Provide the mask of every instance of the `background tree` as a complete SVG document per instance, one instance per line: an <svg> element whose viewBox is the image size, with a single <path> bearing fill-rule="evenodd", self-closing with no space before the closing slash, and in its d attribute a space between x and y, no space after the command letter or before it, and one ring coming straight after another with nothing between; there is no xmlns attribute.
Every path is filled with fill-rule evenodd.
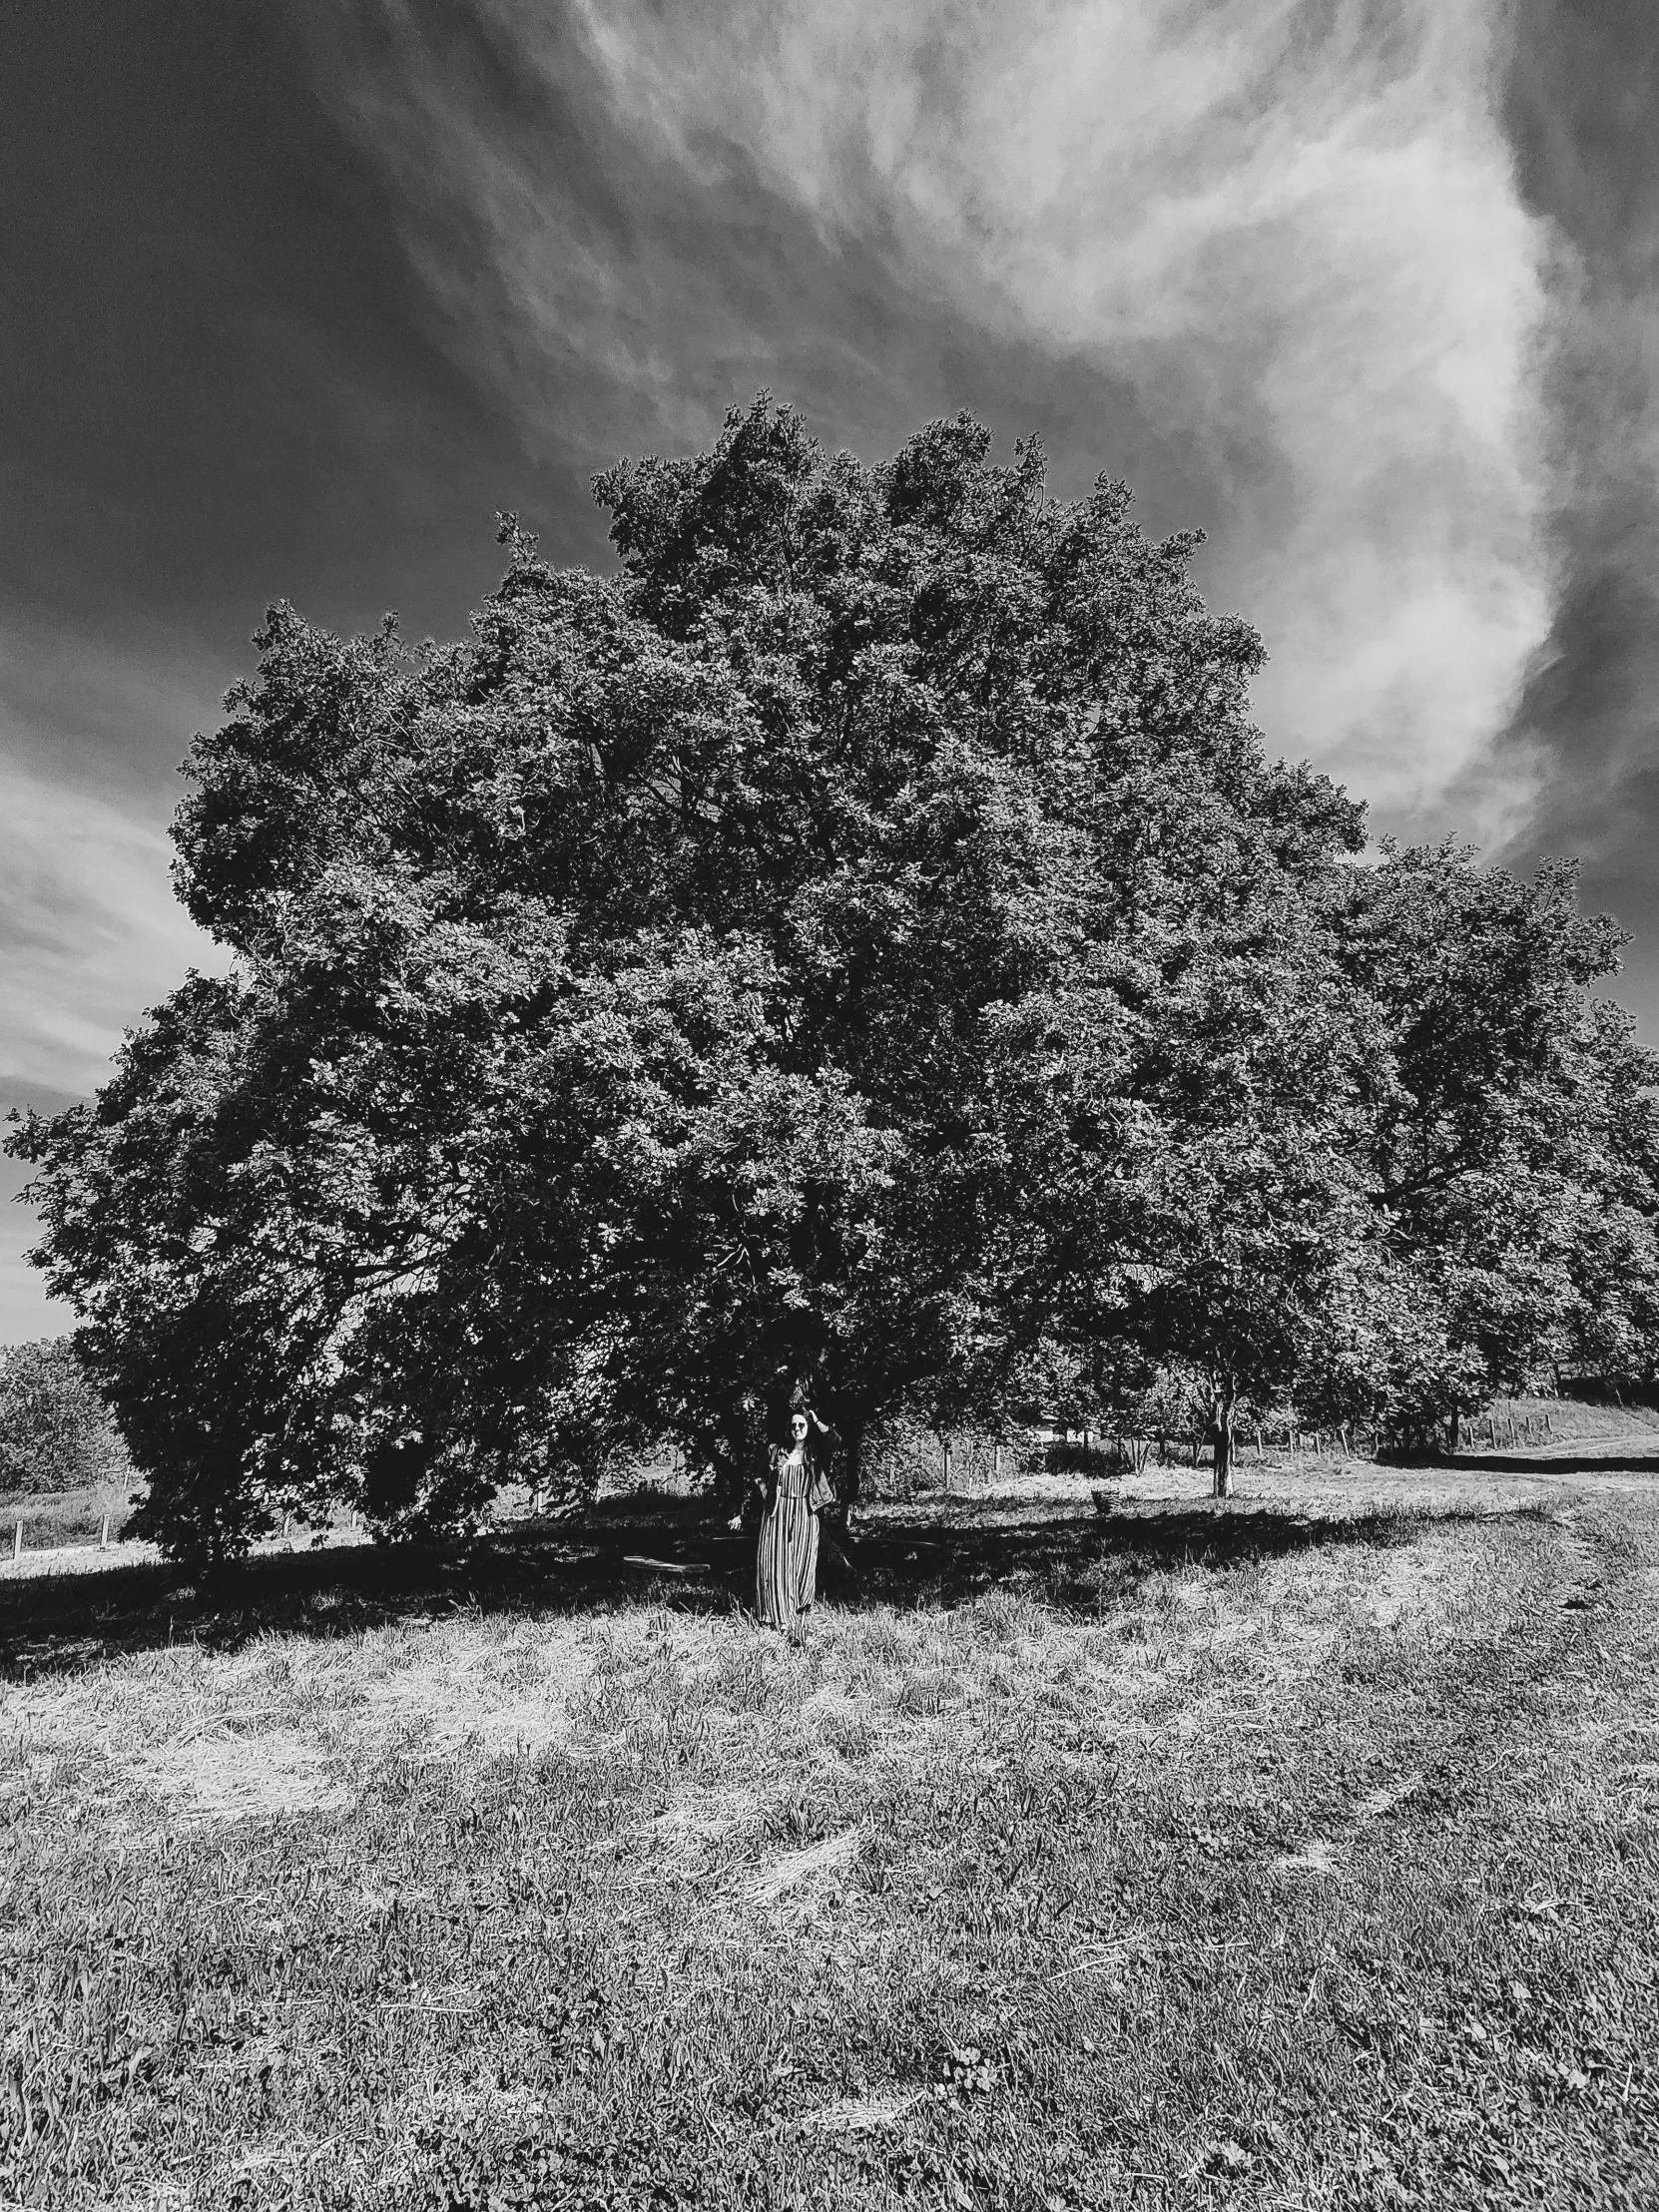
<svg viewBox="0 0 1659 2212"><path fill-rule="evenodd" d="M1364 1147L1382 1047L1372 1006L1354 987L1341 956L1348 859L1360 840L1359 814L1326 784L1258 766L1258 783L1227 786L1206 764L1159 745L1093 862L1088 933L1062 977L1065 996L1011 1008L995 1076L1011 1172L974 1300L985 1330L971 1396L994 1404L1034 1346L1055 1340L1095 1374L1097 1397L1130 1406L1157 1374L1179 1369L1199 1388L1216 1445L1216 1491L1227 1494L1239 1405L1269 1402L1308 1381L1332 1317L1381 1252Z"/></svg>
<svg viewBox="0 0 1659 2212"><path fill-rule="evenodd" d="M1437 1314L1443 1336L1436 1350L1418 1335L1419 1372L1396 1379L1402 1402L1413 1400L1416 1431L1485 1403L1496 1390L1517 1391L1563 1363L1651 1370L1659 1287L1655 1238L1659 1058L1635 1044L1629 1016L1589 992L1616 969L1620 934L1611 919L1580 914L1573 865L1550 861L1530 885L1446 845L1408 852L1385 847L1382 866L1357 875L1344 939L1351 972L1382 1023L1390 1080L1379 1094L1371 1152L1377 1197L1394 1264L1411 1272L1419 1315Z"/></svg>
<svg viewBox="0 0 1659 2212"><path fill-rule="evenodd" d="M108 1408L69 1340L61 1338L17 1345L0 1351L0 1492L61 1492L103 1485L120 1479L129 1469Z"/></svg>

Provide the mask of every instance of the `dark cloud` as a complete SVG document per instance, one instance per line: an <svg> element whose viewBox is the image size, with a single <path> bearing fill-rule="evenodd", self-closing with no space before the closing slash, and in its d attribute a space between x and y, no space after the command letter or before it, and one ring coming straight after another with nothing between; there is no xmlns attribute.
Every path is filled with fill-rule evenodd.
<svg viewBox="0 0 1659 2212"><path fill-rule="evenodd" d="M1554 281L1560 308L1548 381L1554 448L1550 526L1558 578L1553 620L1509 732L1509 745L1539 760L1542 779L1533 815L1511 855L1523 864L1542 851L1581 854L1587 898L1616 912L1634 934L1623 996L1659 1027L1659 16L1645 0L1527 1L1520 11L1506 106L1521 190L1560 238Z"/></svg>
<svg viewBox="0 0 1659 2212"><path fill-rule="evenodd" d="M121 0L112 5L5 12L7 115L0 165L7 208L0 403L12 428L2 460L9 529L0 545L0 589L9 608L40 607L108 633L153 620L217 643L243 637L266 597L302 589L354 612L373 569L395 567L417 595L447 615L459 602L457 528L525 469L512 425L448 361L427 295L399 254L385 188L339 136L313 94L307 55L280 11Z"/></svg>

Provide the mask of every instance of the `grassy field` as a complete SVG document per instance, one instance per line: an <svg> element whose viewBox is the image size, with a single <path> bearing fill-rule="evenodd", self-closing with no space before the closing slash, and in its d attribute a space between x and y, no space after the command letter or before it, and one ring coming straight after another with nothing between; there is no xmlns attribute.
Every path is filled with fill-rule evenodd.
<svg viewBox="0 0 1659 2212"><path fill-rule="evenodd" d="M615 1501L575 1527L529 1529L473 1561L422 1570L351 1550L257 1561L211 1604L149 1568L0 1587L1 2202L31 2206L1374 2206L1653 2205L1659 2196L1659 1532L1652 1475L1558 1457L1430 1474L1244 1469L1241 1509L1214 1513L1191 1472L1148 1473L1104 1516L1079 1484L890 1508L862 1519L850 1560L830 1558L815 1637L797 1654L743 1616L744 1552L669 1500Z"/></svg>
<svg viewBox="0 0 1659 2212"><path fill-rule="evenodd" d="M108 1515L112 1540L119 1541L130 1512L131 1483L111 1483L71 1491L13 1493L0 1500L0 1560L9 1561L12 1555L12 1532L20 1520L23 1524L25 1553L44 1548L96 1546L99 1541L104 1519Z"/></svg>

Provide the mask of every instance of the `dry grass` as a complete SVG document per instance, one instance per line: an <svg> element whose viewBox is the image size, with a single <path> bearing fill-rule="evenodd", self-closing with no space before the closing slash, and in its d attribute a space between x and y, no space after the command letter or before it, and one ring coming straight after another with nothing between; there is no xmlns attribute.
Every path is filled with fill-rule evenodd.
<svg viewBox="0 0 1659 2212"><path fill-rule="evenodd" d="M1609 1485L1571 1486L1541 1515L1536 1484L1435 1489L1435 1506L1339 1476L1335 1520L1289 1475L1294 1501L1273 1527L1237 1515L1183 1553L1089 1514L1011 1496L930 1532L964 1546L1000 1514L1033 1539L979 1595L950 1597L920 1514L884 1523L912 1595L826 1606L804 1652L679 1584L591 1611L449 1609L355 1624L317 1599L302 1627L46 1663L0 1696L0 1964L8 1994L0 2194L33 2206L1107 2205L1630 2204L1648 2200L1656 2116L1652 1660L1659 1627L1659 1547L1647 1499Z"/></svg>

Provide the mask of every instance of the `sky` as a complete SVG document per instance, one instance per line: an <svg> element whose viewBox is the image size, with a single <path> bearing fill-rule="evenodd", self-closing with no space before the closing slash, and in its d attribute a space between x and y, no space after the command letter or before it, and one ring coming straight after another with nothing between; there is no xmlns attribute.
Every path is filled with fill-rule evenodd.
<svg viewBox="0 0 1659 2212"><path fill-rule="evenodd" d="M82 0L0 12L0 1104L91 1094L125 1028L196 966L223 964L172 898L167 831L183 753L254 659L249 639L275 598L344 631L397 609L409 635L455 635L499 574L495 510L518 510L556 561L611 565L589 479L621 453L693 451L761 387L798 404L826 444L879 457L928 419L969 407L1000 441L1040 433L1057 496L1126 476L1150 531L1202 527L1201 588L1261 628L1271 656L1255 697L1270 753L1312 760L1370 803L1379 832L1461 839L1524 873L1546 852L1581 855L1585 900L1632 931L1618 993L1659 1043L1659 13L1648 0L309 0L233 10L204 0ZM67 1326L25 1263L29 1209L0 1204L0 1344Z"/></svg>

